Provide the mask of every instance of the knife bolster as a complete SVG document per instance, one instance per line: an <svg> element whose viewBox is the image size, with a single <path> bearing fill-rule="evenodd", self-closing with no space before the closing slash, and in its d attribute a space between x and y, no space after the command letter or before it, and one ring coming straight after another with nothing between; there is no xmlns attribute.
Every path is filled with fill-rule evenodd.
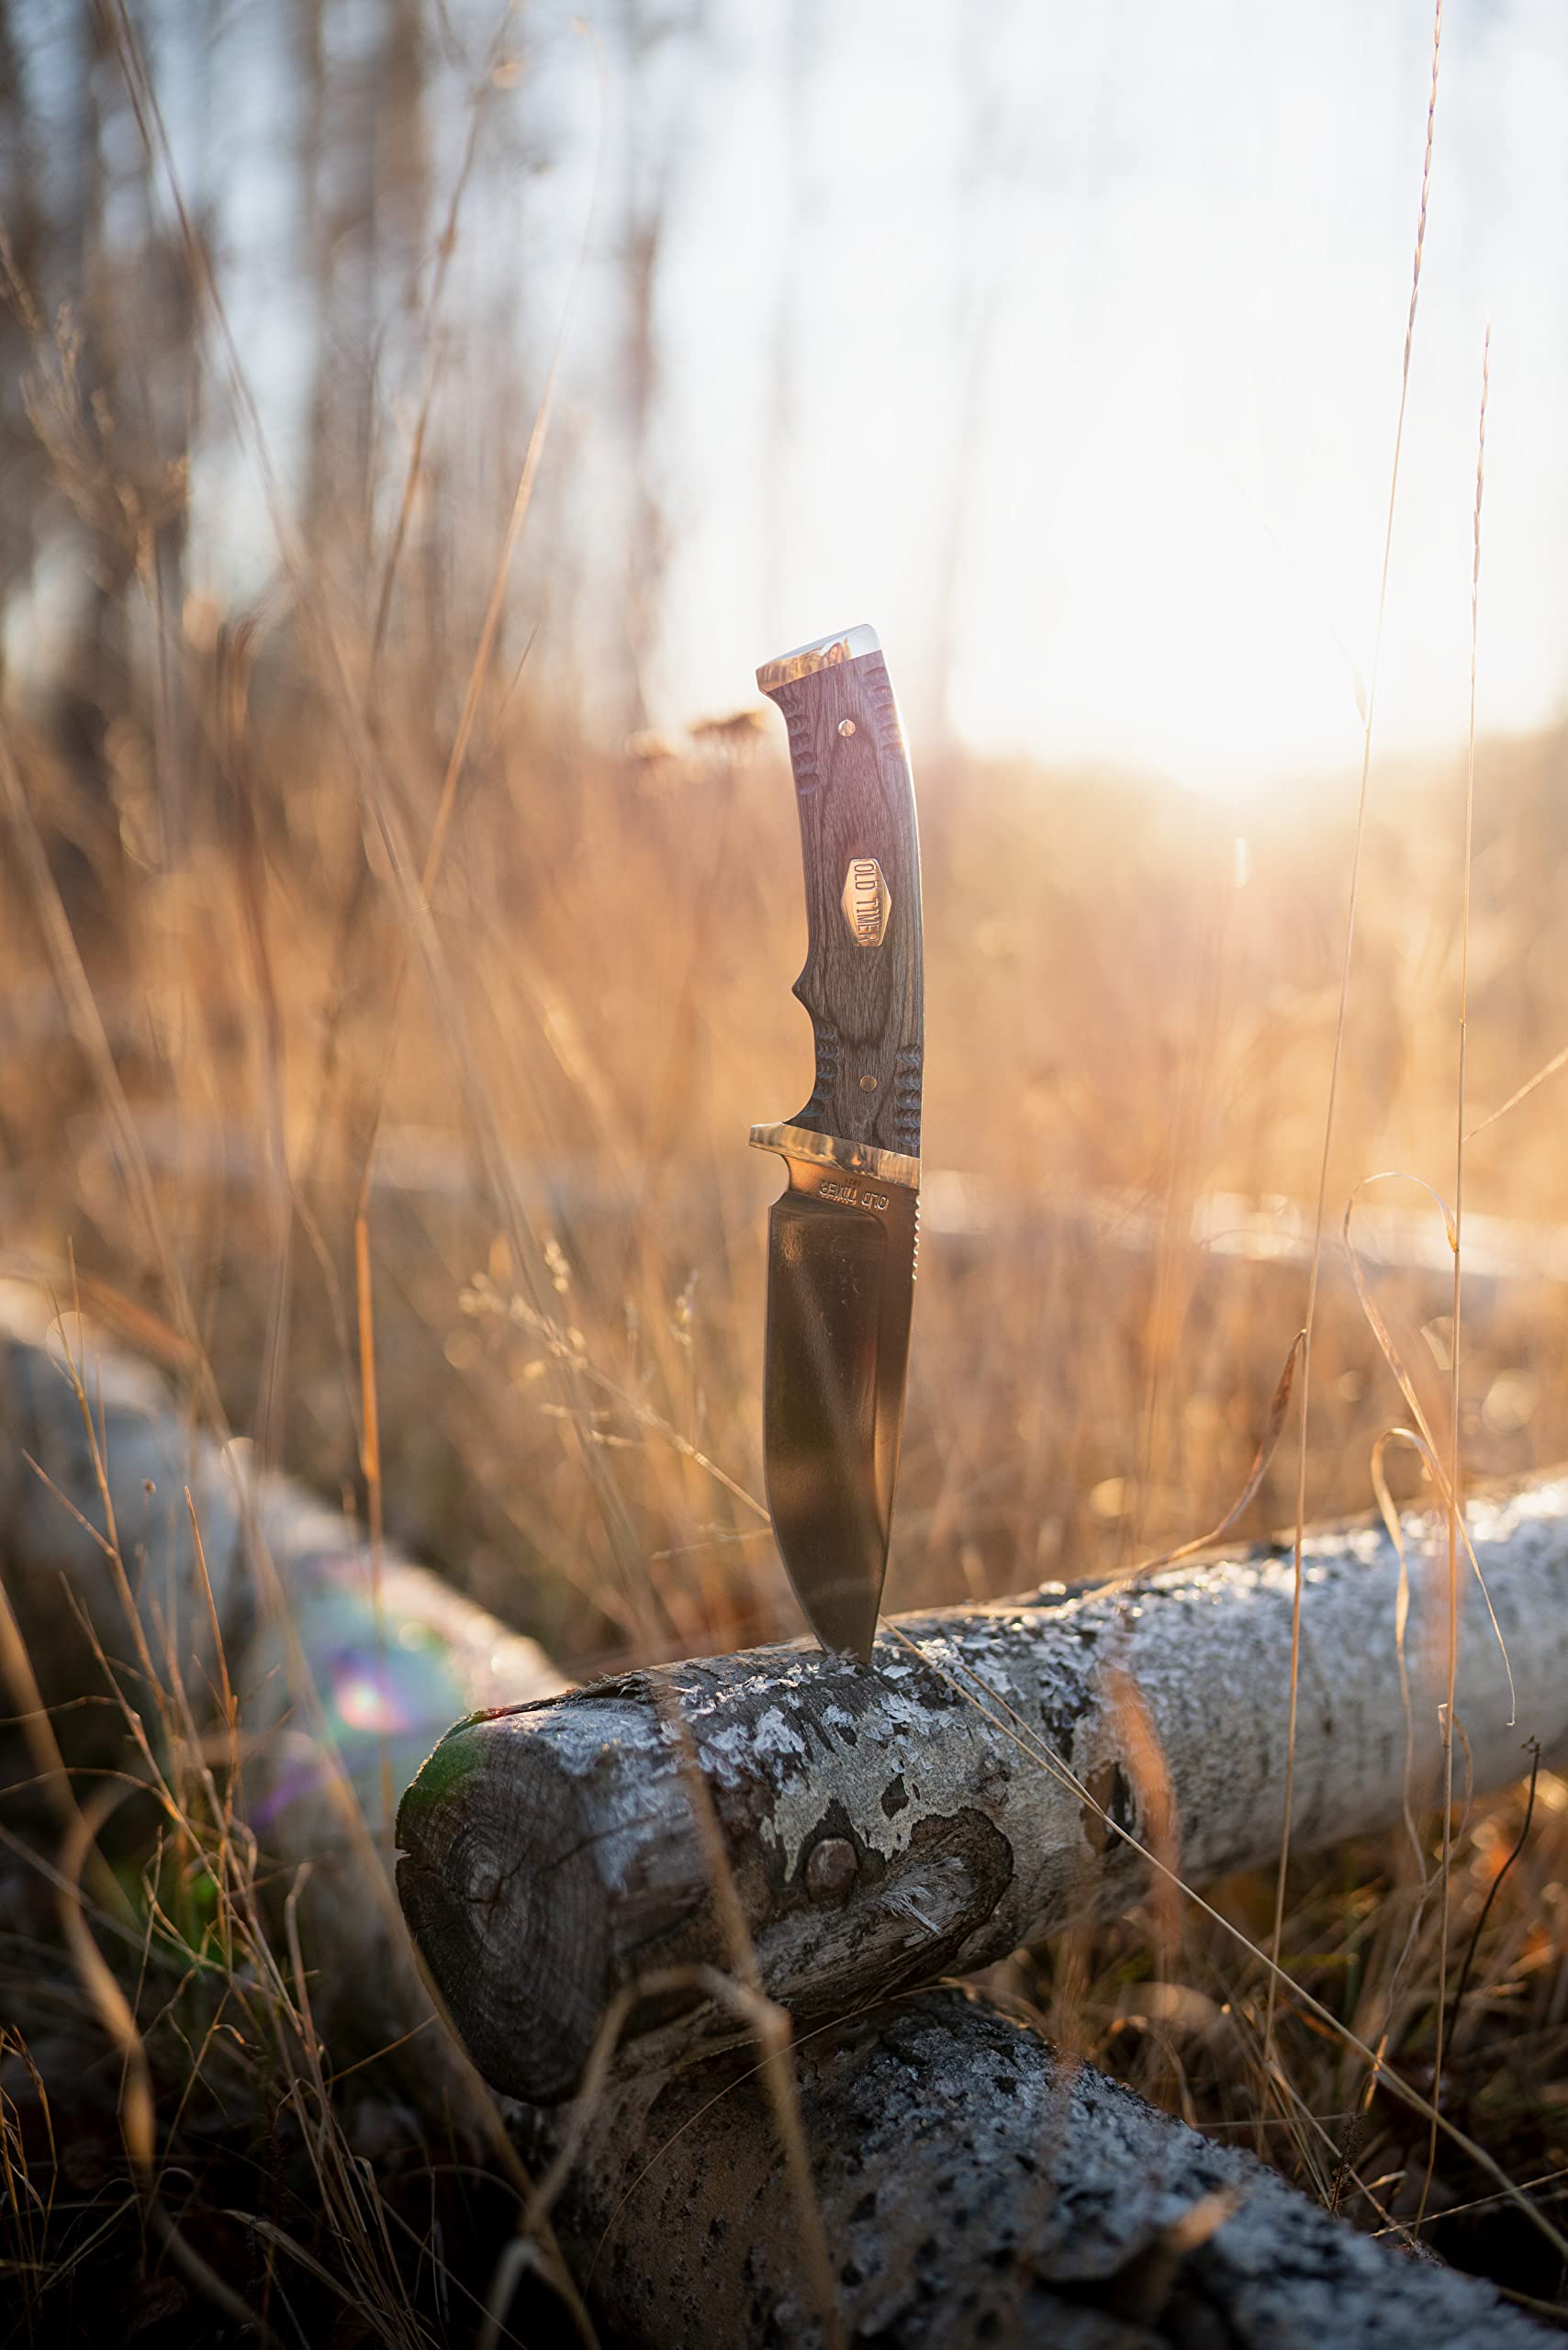
<svg viewBox="0 0 1568 2350"><path fill-rule="evenodd" d="M919 1156L890 1151L817 1132L799 1125L780 1123L753 1125L749 1137L751 1147L778 1152L787 1159L853 1176L868 1176L881 1181L917 1190L920 1182Z"/></svg>

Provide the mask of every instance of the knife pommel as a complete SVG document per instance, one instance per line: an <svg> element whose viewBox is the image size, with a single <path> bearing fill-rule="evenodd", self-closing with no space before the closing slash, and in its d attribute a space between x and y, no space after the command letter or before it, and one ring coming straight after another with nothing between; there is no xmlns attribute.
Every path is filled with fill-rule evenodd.
<svg viewBox="0 0 1568 2350"><path fill-rule="evenodd" d="M779 708L786 721L801 834L808 923L808 957L793 990L813 1018L817 1080L794 1126L913 1158L919 1153L923 1047L923 1002L919 852L913 786L893 690L874 630L861 624L785 655L758 669L758 686Z"/></svg>

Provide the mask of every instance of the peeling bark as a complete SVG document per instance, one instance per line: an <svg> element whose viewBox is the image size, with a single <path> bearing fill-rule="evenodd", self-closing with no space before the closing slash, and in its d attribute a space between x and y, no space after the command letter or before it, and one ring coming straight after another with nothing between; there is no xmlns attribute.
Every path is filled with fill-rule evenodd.
<svg viewBox="0 0 1568 2350"><path fill-rule="evenodd" d="M1293 1570L1288 1550L1270 1549L1082 1594L1050 1585L1028 1599L906 1618L879 1639L871 1667L801 1646L766 1649L624 1678L458 1725L433 1752L401 1805L399 1889L414 1934L477 2061L498 2086L538 2103L571 2094L610 2001L652 1969L727 1962L690 1791L694 1771L711 1803L767 1992L804 2023L992 1959L1075 1919L1123 1911L1148 1889L1148 1865L1116 1830L1125 1829L1191 1881L1267 1862L1278 1851L1287 1725ZM1399 1558L1381 1528L1321 1532L1307 1542L1294 1818L1297 1851L1388 1827L1399 1818L1407 1779L1396 1621ZM1568 1481L1473 1507L1471 1528L1512 1664L1518 1705L1477 1585L1466 1576L1456 1706L1476 1793L1517 1779L1531 1735L1549 1762L1568 1753ZM1415 1589L1405 1647L1416 1807L1434 1798L1446 1648L1446 1567L1428 1559L1433 1525L1405 1528ZM734 2017L691 1998L678 2014L646 2002L628 2020L622 2064L659 2067L702 2041L734 2036Z"/></svg>
<svg viewBox="0 0 1568 2350"><path fill-rule="evenodd" d="M1227 2350L1245 2343L1283 2350L1511 2349L1552 2339L1482 2283L1365 2239L1240 2150L1215 2144L1091 2068L1060 2063L1035 2031L949 1986L809 2038L796 2051L802 2120L849 2350L962 2350L978 2344L1051 2345L1051 2350ZM598 2111L556 2219L564 2245L616 2337L661 2350L711 2350L715 2343L816 2350L823 2342L801 2255L801 2231L766 2094L748 2063L734 2054L623 2087Z"/></svg>

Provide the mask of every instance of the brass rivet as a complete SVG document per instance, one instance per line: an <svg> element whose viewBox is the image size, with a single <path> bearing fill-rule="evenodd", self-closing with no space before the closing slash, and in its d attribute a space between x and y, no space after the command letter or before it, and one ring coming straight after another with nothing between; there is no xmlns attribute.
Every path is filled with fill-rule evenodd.
<svg viewBox="0 0 1568 2350"><path fill-rule="evenodd" d="M857 731L855 722L846 718L840 722L837 730L841 737L848 738L853 736Z"/></svg>
<svg viewBox="0 0 1568 2350"><path fill-rule="evenodd" d="M867 1074L861 1077L859 1083L861 1090L868 1092L877 1090L878 1080L874 1075Z"/></svg>

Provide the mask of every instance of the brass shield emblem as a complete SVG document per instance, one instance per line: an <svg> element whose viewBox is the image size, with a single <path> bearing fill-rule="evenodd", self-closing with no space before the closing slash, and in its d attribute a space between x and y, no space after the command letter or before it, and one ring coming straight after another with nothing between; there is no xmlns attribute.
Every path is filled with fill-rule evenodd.
<svg viewBox="0 0 1568 2350"><path fill-rule="evenodd" d="M874 948L882 944L890 912L890 892L876 857L853 858L848 867L840 902L852 936L860 946Z"/></svg>

